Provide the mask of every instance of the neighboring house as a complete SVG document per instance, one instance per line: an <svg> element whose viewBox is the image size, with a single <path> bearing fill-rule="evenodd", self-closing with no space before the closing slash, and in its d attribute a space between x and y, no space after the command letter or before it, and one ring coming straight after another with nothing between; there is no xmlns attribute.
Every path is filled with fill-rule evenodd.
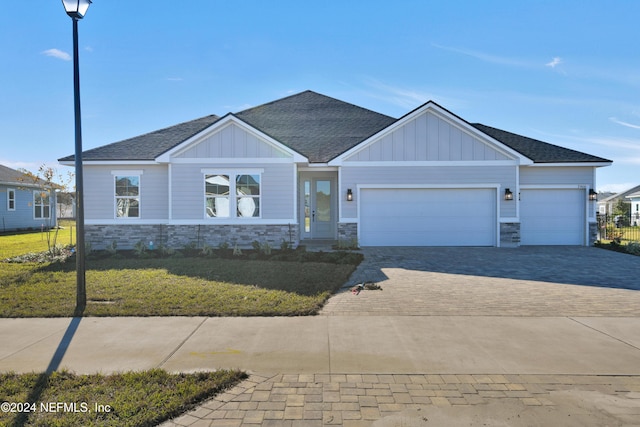
<svg viewBox="0 0 640 427"><path fill-rule="evenodd" d="M640 226L640 190L625 197L630 200L631 206L631 210L630 215L631 213L630 224L633 226Z"/></svg>
<svg viewBox="0 0 640 427"><path fill-rule="evenodd" d="M31 176L5 166L0 165L0 231L6 231L51 228L57 225L55 212L56 200L56 193L46 182L40 179L35 180Z"/></svg>
<svg viewBox="0 0 640 427"><path fill-rule="evenodd" d="M310 91L306 91L237 113L205 117L84 152L86 238L95 248L117 241L120 247L131 246L140 240L179 247L192 242L214 246L224 242L246 246L255 240L278 246L283 240L295 245L308 239L357 239L360 245L453 246L589 245L596 239L596 225L594 193L596 167L609 166L612 161L482 125L470 123L431 101L397 119ZM59 159L62 165L73 165L73 155Z"/></svg>
<svg viewBox="0 0 640 427"><path fill-rule="evenodd" d="M598 213L602 215L613 215L614 206L621 200L628 202L627 197L635 193L640 192L640 184L623 192L610 195L610 196L597 201Z"/></svg>

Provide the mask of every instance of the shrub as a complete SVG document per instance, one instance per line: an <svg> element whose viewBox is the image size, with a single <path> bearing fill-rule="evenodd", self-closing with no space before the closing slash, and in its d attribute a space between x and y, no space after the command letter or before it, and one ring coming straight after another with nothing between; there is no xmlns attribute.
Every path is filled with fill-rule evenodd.
<svg viewBox="0 0 640 427"><path fill-rule="evenodd" d="M627 252L633 255L640 256L640 242L634 241L635 242L631 242L626 246Z"/></svg>

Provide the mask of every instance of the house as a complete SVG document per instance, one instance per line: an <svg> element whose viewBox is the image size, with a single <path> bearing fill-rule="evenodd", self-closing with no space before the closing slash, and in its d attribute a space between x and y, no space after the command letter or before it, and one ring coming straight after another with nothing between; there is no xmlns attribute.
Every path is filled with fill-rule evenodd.
<svg viewBox="0 0 640 427"><path fill-rule="evenodd" d="M0 231L4 232L8 231L50 228L57 225L55 212L56 200L56 194L53 188L44 181L14 169L0 165Z"/></svg>
<svg viewBox="0 0 640 427"><path fill-rule="evenodd" d="M635 226L640 226L640 191L638 191L624 197L629 200L631 204L631 210L630 225Z"/></svg>
<svg viewBox="0 0 640 427"><path fill-rule="evenodd" d="M598 213L602 215L612 215L614 210L614 206L621 200L628 202L627 197L637 192L640 192L640 185L631 188L623 192L619 193L612 194L608 197L598 200L597 205L598 209Z"/></svg>
<svg viewBox="0 0 640 427"><path fill-rule="evenodd" d="M141 241L180 247L191 242L215 246L223 242L245 246L256 240L278 246L283 240L295 245L309 239L357 239L362 246L465 246L590 245L597 237L594 194L596 168L610 165L612 161L479 124L470 123L431 101L397 119L310 91L304 92L222 117L211 115L84 152L86 238L95 248L116 241L121 248ZM62 165L73 165L73 155L59 159Z"/></svg>

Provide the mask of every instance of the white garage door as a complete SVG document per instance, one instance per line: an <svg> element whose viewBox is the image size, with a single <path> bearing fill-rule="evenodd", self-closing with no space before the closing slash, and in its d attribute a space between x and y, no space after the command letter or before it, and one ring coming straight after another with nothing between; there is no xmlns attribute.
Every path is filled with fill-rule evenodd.
<svg viewBox="0 0 640 427"><path fill-rule="evenodd" d="M520 195L521 245L583 245L585 229L585 197L584 190L574 189L522 189Z"/></svg>
<svg viewBox="0 0 640 427"><path fill-rule="evenodd" d="M360 243L364 246L496 246L496 189L412 189L400 188L398 189L362 189L360 193Z"/></svg>

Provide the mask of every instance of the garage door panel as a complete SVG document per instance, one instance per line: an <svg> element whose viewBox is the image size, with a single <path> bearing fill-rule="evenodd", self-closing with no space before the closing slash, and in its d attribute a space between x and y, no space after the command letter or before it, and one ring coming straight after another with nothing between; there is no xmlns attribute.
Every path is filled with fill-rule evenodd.
<svg viewBox="0 0 640 427"><path fill-rule="evenodd" d="M521 245L584 245L585 221L585 199L584 190L578 189L522 189L520 199Z"/></svg>
<svg viewBox="0 0 640 427"><path fill-rule="evenodd" d="M496 191L492 189L362 189L361 194L360 241L363 246L494 246L496 230Z"/></svg>

